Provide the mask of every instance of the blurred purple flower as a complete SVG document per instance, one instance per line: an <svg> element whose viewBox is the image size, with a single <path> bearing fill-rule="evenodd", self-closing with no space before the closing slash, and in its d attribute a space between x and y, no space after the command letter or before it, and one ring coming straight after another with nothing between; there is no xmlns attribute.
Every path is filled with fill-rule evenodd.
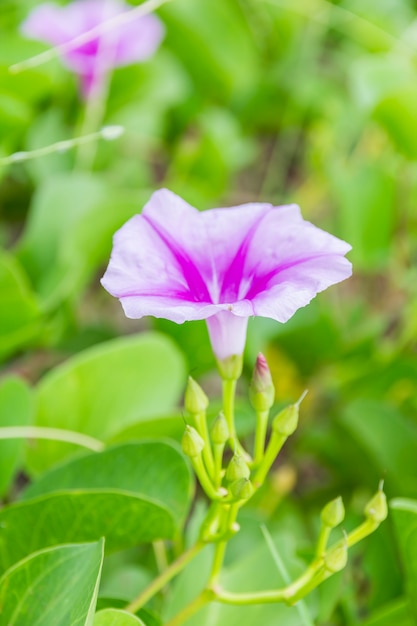
<svg viewBox="0 0 417 626"><path fill-rule="evenodd" d="M102 280L103 286L114 296L120 299L126 315L132 319L148 315L166 318L178 323L188 320L206 319L214 353L219 360L242 354L245 343L248 317L261 315L284 323L301 307L305 306L319 292L351 275L351 263L343 256L351 249L350 245L305 221L296 205L275 207L269 204L254 203L199 212L170 191L163 189L154 193L141 214L133 217L115 234L113 250L108 268Z"/></svg>
<svg viewBox="0 0 417 626"><path fill-rule="evenodd" d="M145 60L151 56L159 46L164 34L163 23L154 15L150 14L137 17L133 16L132 20L118 25L92 38L84 44L76 44L63 54L66 65L80 76L82 92L85 98L92 92L100 75L114 68ZM119 0L77 0L65 6L58 6L52 3L41 4L32 11L21 27L22 32L27 36L55 46L60 46L69 42L103 23L131 10L131 6Z"/></svg>

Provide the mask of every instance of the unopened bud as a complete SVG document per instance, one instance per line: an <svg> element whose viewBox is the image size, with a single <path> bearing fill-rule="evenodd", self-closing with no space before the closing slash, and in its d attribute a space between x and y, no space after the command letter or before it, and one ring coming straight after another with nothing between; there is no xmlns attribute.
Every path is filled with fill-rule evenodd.
<svg viewBox="0 0 417 626"><path fill-rule="evenodd" d="M324 560L325 567L329 572L334 573L341 571L345 567L347 563L348 555L348 546L345 540L341 545L331 550L325 555Z"/></svg>
<svg viewBox="0 0 417 626"><path fill-rule="evenodd" d="M206 395L198 383L191 377L189 377L185 393L184 404L186 410L192 415L201 413L205 411L209 405L209 401Z"/></svg>
<svg viewBox="0 0 417 626"><path fill-rule="evenodd" d="M325 505L321 512L321 520L324 525L330 528L334 528L340 524L343 520L345 516L345 511L342 499L340 496Z"/></svg>
<svg viewBox="0 0 417 626"><path fill-rule="evenodd" d="M371 499L367 504L364 512L366 517L371 520L379 524L387 518L388 514L388 508L385 493L380 489Z"/></svg>
<svg viewBox="0 0 417 626"><path fill-rule="evenodd" d="M241 500L245 500L249 499L252 495L254 491L253 486L251 482L248 478L241 478L231 483L230 487L230 491L234 498Z"/></svg>
<svg viewBox="0 0 417 626"><path fill-rule="evenodd" d="M182 438L182 449L184 454L192 458L199 456L204 447L205 443L204 441L197 431L191 426L187 425Z"/></svg>
<svg viewBox="0 0 417 626"><path fill-rule="evenodd" d="M299 407L298 403L285 407L274 419L272 423L272 427L275 432L286 437L292 435L295 431L297 427L298 423L299 411Z"/></svg>
<svg viewBox="0 0 417 626"><path fill-rule="evenodd" d="M250 470L248 466L243 457L235 454L230 461L226 473L226 478L229 482L233 482L242 479L248 479L250 475Z"/></svg>
<svg viewBox="0 0 417 626"><path fill-rule="evenodd" d="M252 405L256 411L268 411L272 406L274 401L275 391L269 367L263 354L259 353L256 362L252 378L249 389L250 399Z"/></svg>
<svg viewBox="0 0 417 626"><path fill-rule="evenodd" d="M221 411L214 421L212 425L210 433L211 435L211 439L214 444L224 444L228 441L229 437L229 430L226 418Z"/></svg>

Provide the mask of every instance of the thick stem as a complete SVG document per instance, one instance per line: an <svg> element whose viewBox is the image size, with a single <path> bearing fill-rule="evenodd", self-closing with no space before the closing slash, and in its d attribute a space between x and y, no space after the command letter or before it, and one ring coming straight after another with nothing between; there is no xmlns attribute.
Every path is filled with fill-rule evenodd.
<svg viewBox="0 0 417 626"><path fill-rule="evenodd" d="M152 582L147 588L143 591L130 603L124 609L132 613L136 613L151 598L157 593L175 576L198 554L205 544L202 542L198 542L184 553L157 577Z"/></svg>
<svg viewBox="0 0 417 626"><path fill-rule="evenodd" d="M223 410L228 426L231 444L233 449L235 444L236 434L234 415L234 409L235 397L236 385L237 381L230 379L223 379L222 383L223 389Z"/></svg>
<svg viewBox="0 0 417 626"><path fill-rule="evenodd" d="M265 444L268 422L269 411L258 411L256 415L257 421L255 434L254 457L254 464L256 465L260 464L264 456Z"/></svg>
<svg viewBox="0 0 417 626"><path fill-rule="evenodd" d="M235 453L239 453L246 461L251 461L250 457L239 441L237 437L235 425L235 396L237 379L226 379L228 378L222 380L223 394L223 412L227 422L229 431L229 442L230 446Z"/></svg>

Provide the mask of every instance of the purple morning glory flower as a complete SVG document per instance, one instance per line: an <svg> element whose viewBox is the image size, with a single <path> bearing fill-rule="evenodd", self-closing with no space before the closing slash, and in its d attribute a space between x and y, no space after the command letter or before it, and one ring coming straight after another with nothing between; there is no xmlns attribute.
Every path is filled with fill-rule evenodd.
<svg viewBox="0 0 417 626"><path fill-rule="evenodd" d="M154 193L141 214L133 217L115 234L113 252L101 284L114 296L119 298L128 318L139 318L146 315L165 318L180 323L189 320L206 319L213 350L219 362L242 353L245 343L248 317L263 316L285 323L301 307L306 306L316 294L351 275L351 264L344 256L351 248L349 244L321 230L303 219L297 205L275 206L264 203L252 203L229 208L219 208L200 212L170 191L163 189Z"/></svg>
<svg viewBox="0 0 417 626"><path fill-rule="evenodd" d="M158 47L164 35L164 27L157 16L151 14L143 16L133 17L131 21L118 25L83 44L75 45L63 54L66 65L80 76L82 92L85 98L91 93L100 75L114 68L145 60L153 54ZM52 3L41 4L34 9L22 25L21 30L27 36L57 46L67 43L90 30L133 8L120 0L77 0L65 6L58 6Z"/></svg>

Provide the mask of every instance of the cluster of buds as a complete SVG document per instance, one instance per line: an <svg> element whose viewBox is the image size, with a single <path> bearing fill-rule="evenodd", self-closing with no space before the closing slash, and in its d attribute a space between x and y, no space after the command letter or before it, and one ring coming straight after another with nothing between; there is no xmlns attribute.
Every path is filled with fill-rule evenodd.
<svg viewBox="0 0 417 626"><path fill-rule="evenodd" d="M209 430L207 423L208 398L198 383L190 377L185 394L185 408L192 424L187 425L182 440L182 450L189 458L202 488L212 502L200 533L200 538L203 542L224 543L240 529L236 521L239 510L264 483L284 444L295 431L298 425L300 406L306 392L294 403L281 410L271 421L271 433L267 442L269 415L274 403L275 392L272 377L265 358L261 353L257 359L249 389L250 400L256 414L256 425L253 452L251 456L243 447L237 438L234 421L233 400L230 394L234 393L233 380L228 376L223 376L223 410L216 416ZM347 562L348 548L375 530L387 515L386 499L381 487L365 508L365 521L357 528L329 547L328 543L332 531L343 522L345 514L344 505L340 497L328 503L321 512L321 526L314 559L302 576L283 590L271 591L272 597L290 604L297 600L334 573L344 568ZM231 447L232 457L224 464L226 446Z"/></svg>

